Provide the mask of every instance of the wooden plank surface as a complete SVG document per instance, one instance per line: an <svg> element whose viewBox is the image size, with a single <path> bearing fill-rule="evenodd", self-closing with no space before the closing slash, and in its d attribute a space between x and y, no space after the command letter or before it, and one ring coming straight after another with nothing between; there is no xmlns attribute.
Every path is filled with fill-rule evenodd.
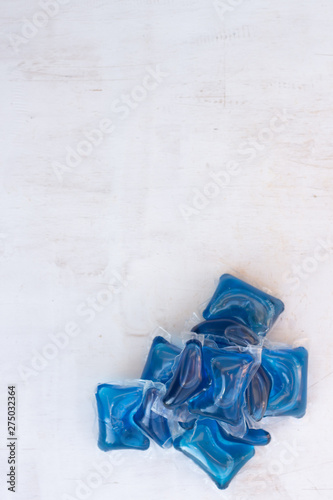
<svg viewBox="0 0 333 500"><path fill-rule="evenodd" d="M260 450L223 495L227 499L332 499L332 394L333 162L333 3L329 0L280 1L248 0L99 0L1 1L0 77L2 109L0 144L2 163L0 248L2 324L1 401L5 401L7 384L16 383L18 394L18 487L15 500L97 499L176 500L186 497L203 500L221 499L221 492L180 453L153 448L144 454L129 452L112 457L112 470L105 464L108 457L97 449L94 392L97 382L139 377L154 329L160 326L174 334L184 331L192 315L212 293L215 280L224 272L231 272L275 293L286 303L286 311L271 338L307 346L310 352L309 409L305 419L267 422L273 437L271 445ZM1 498L12 498L4 483L7 470L5 442L6 408L0 404Z"/></svg>

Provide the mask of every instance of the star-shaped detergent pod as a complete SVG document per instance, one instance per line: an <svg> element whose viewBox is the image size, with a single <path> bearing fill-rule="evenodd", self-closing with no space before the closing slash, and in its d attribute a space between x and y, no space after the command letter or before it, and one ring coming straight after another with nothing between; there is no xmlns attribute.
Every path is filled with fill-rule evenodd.
<svg viewBox="0 0 333 500"><path fill-rule="evenodd" d="M269 433L256 425L266 416L293 416L299 418L305 414L307 395L307 373L308 353L304 347L293 348L282 344L277 345L267 341L265 337L285 308L283 303L278 299L226 273L220 279L216 290L203 313L204 321L192 328L192 336L181 349L160 336L154 338L140 379L120 384L100 384L96 392L99 426L99 447L103 450L130 449L147 450L151 439L164 448L174 447L190 458L210 476L219 488L225 489L237 473L254 455L254 447L268 444L271 438Z"/></svg>

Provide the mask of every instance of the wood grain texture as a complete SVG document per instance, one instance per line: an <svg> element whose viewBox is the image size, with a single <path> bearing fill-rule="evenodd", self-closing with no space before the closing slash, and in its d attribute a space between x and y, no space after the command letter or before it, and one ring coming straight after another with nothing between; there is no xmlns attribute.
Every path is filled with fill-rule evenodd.
<svg viewBox="0 0 333 500"><path fill-rule="evenodd" d="M333 448L331 425L332 406L333 196L333 3L329 0L295 2L189 0L83 0L39 2L18 0L1 1L0 76L2 111L0 142L1 155L0 300L2 305L1 398L4 402L7 383L17 383L19 431L17 500L59 500L84 498L98 499L177 500L186 497L203 500L222 498L203 473L178 453L153 448L146 453L125 452L96 489L92 476L107 456L97 449L93 390L99 382L140 376L152 332L158 325L177 335L214 290L214 279L229 271L277 294L286 303L286 312L271 336L278 340L304 343L310 351L309 410L304 420L271 421L265 426L273 435L271 446L260 450L222 497L238 500L250 498L306 500L331 499ZM5 407L0 406L0 497L6 499Z"/></svg>

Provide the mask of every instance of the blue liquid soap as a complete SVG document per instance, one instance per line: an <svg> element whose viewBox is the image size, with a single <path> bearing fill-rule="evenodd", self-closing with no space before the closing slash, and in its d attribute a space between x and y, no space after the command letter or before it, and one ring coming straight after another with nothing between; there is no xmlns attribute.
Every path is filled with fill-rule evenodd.
<svg viewBox="0 0 333 500"><path fill-rule="evenodd" d="M307 395L308 351L302 347L297 348L282 348L274 350L270 349L263 349L262 356L262 365L271 380L272 386L270 393L265 416L292 416L298 418L304 417L306 411Z"/></svg>
<svg viewBox="0 0 333 500"><path fill-rule="evenodd" d="M263 366L260 366L258 370L254 375L252 379L246 392L246 398L248 411L251 417L256 421L260 421L264 416L266 411L271 390L272 386L272 380L270 376L266 371Z"/></svg>
<svg viewBox="0 0 333 500"><path fill-rule="evenodd" d="M148 449L151 439L164 448L173 446L190 458L206 472L222 490L226 488L234 476L254 454L254 446L266 446L272 438L264 429L257 429L255 423L261 421L264 416L287 416L302 417L306 412L308 356L306 349L278 346L268 343L265 336L285 307L281 301L228 274L221 276L217 289L203 314L205 320L193 328L193 338L181 349L161 337L157 337L153 340L141 378L131 384L103 384L98 386L96 395L99 425L99 447L105 451L117 449Z"/></svg>
<svg viewBox="0 0 333 500"><path fill-rule="evenodd" d="M226 347L234 345L245 347L252 345L258 345L261 341L259 336L244 326L233 320L225 319L216 319L214 320L209 320L201 323L192 328L192 331L198 334L208 336L214 340L218 347Z"/></svg>
<svg viewBox="0 0 333 500"><path fill-rule="evenodd" d="M203 348L206 369L211 380L211 383L208 389L202 392L196 397L189 401L189 408L191 412L202 416L217 419L236 427L244 419L243 408L245 405L245 391L254 373L257 369L257 365L256 361L250 353L244 352L235 352L219 349L214 349L207 347Z"/></svg>
<svg viewBox="0 0 333 500"><path fill-rule="evenodd" d="M284 309L284 305L282 301L250 285L243 281L228 274L224 274L220 278L217 288L212 298L203 313L203 317L207 320L220 319L226 319L235 321L247 327L255 333L259 335L265 336Z"/></svg>
<svg viewBox="0 0 333 500"><path fill-rule="evenodd" d="M191 459L209 475L220 489L225 489L235 475L254 455L254 447L243 443L238 443L227 440L222 434L216 421L208 419L198 420L196 427L191 431L187 431L181 436L174 441L174 447Z"/></svg>
<svg viewBox="0 0 333 500"><path fill-rule="evenodd" d="M210 382L205 372L203 353L201 343L195 340L189 340L186 345L180 356L175 372L170 382L166 393L163 399L164 404L169 408L173 408L181 405L201 392L204 388L208 386Z"/></svg>
<svg viewBox="0 0 333 500"><path fill-rule="evenodd" d="M271 436L268 432L263 429L250 428L247 426L246 432L242 437L238 436L234 436L221 427L220 429L223 436L228 440L233 442L242 443L254 446L266 446L271 440Z"/></svg>
<svg viewBox="0 0 333 500"><path fill-rule="evenodd" d="M149 440L142 432L133 419L134 414L138 409L141 403L143 395L143 387L127 387L119 385L103 384L98 386L96 395L98 412L99 428L99 435L98 446L104 451L124 449L132 449L147 450L150 444Z"/></svg>
<svg viewBox="0 0 333 500"><path fill-rule="evenodd" d="M168 419L154 410L154 405L159 397L159 392L157 388L152 387L146 391L142 404L133 418L135 423L152 439L161 447L168 448L172 446L172 438L168 423Z"/></svg>
<svg viewBox="0 0 333 500"><path fill-rule="evenodd" d="M148 356L146 363L141 376L141 379L164 383L164 384L172 377L173 371L177 356L181 353L181 349L170 343L162 337L159 336L154 338Z"/></svg>

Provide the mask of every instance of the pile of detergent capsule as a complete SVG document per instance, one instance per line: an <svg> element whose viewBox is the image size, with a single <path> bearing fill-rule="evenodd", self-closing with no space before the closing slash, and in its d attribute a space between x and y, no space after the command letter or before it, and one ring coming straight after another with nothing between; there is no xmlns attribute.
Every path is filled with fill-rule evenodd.
<svg viewBox="0 0 333 500"><path fill-rule="evenodd" d="M307 394L307 368L308 354L305 348L270 343L264 338L284 309L283 303L278 299L226 273L220 279L216 290L203 313L204 321L194 327L190 338L182 348L169 342L162 337L154 338L140 379L123 384L100 384L96 392L99 426L99 447L105 451L121 449L147 450L151 439L164 448L174 447L191 459L211 477L220 489L226 488L234 476L254 454L254 447L268 444L271 438L269 433L258 427L258 422L267 416L291 416L299 418L305 414Z"/></svg>

